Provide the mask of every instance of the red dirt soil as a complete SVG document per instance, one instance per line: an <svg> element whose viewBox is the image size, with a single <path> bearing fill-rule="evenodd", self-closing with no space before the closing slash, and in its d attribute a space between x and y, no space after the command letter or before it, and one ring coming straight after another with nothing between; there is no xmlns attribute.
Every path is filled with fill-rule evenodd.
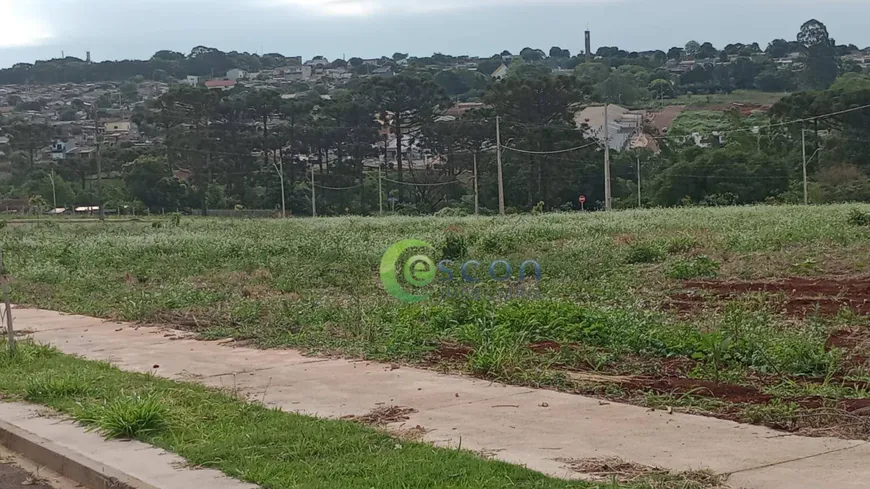
<svg viewBox="0 0 870 489"><path fill-rule="evenodd" d="M807 278L794 277L778 281L750 281L746 282L708 281L687 281L684 285L686 292L672 295L670 303L677 310L690 312L702 309L704 304L710 300L717 301L732 299L743 294L760 292L778 294L782 296L782 311L792 317L801 317L815 312L828 316L836 315L843 307L861 315L870 315L870 277L829 277ZM698 293L706 290L707 294ZM774 297L773 303L778 303Z"/></svg>

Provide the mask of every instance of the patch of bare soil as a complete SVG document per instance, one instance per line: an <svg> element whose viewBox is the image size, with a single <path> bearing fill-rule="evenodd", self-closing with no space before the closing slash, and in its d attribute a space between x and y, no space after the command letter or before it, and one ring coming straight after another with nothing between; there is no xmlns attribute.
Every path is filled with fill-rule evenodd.
<svg viewBox="0 0 870 489"><path fill-rule="evenodd" d="M662 468L625 461L616 457L573 459L560 458L554 460L564 464L565 468L584 475L590 480L602 482L610 482L614 480L621 484L631 484L638 483L653 489L724 489L729 487L723 484L726 478L708 471L672 472Z"/></svg>
<svg viewBox="0 0 870 489"><path fill-rule="evenodd" d="M834 348L839 348L845 352L845 360L848 365L855 367L870 366L870 333L870 329L864 328L859 329L845 330L837 331L831 334L827 340L825 346L826 352Z"/></svg>
<svg viewBox="0 0 870 489"><path fill-rule="evenodd" d="M685 291L671 296L669 303L675 309L685 312L694 312L702 309L708 304L736 298L749 293L765 293L775 295L768 300L788 316L801 317L816 313L828 316L836 315L843 307L861 315L870 315L870 277L817 277L811 278L793 277L776 281L687 281L684 285Z"/></svg>
<svg viewBox="0 0 870 489"><path fill-rule="evenodd" d="M650 115L649 122L660 134L664 134L665 130L666 130L673 126L674 121L686 107L681 105L672 105L664 108L660 112L655 112Z"/></svg>
<svg viewBox="0 0 870 489"><path fill-rule="evenodd" d="M389 424L407 421L410 419L409 415L418 412L415 409L401 406L381 406L364 415L351 415L342 417L342 419L359 422L365 424L373 426L385 426Z"/></svg>
<svg viewBox="0 0 870 489"><path fill-rule="evenodd" d="M463 363L474 350L469 346L454 342L445 342L447 341L441 343L437 349L430 354L429 360L436 363L442 361L452 362L463 361Z"/></svg>

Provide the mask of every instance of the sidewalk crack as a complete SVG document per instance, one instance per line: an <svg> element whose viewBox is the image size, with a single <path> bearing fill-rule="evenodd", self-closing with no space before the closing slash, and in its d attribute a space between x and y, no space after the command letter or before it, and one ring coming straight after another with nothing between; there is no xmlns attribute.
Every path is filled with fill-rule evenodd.
<svg viewBox="0 0 870 489"><path fill-rule="evenodd" d="M859 444L847 447L840 448L796 458L786 460L749 468L737 470L729 472L724 472L719 475L729 476L740 473L753 471L772 467L789 463L810 459L834 453L842 452L865 446L867 446L870 442L864 442Z"/></svg>

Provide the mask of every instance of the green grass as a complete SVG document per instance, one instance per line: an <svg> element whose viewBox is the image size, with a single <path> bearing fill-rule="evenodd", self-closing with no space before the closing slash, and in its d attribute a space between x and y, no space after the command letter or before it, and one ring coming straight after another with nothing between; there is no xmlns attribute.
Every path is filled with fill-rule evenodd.
<svg viewBox="0 0 870 489"><path fill-rule="evenodd" d="M438 363L441 344L460 344L470 353L464 358L451 358L449 368L504 382L573 390L564 371L591 370L614 374L655 374L670 360L693 362L696 378L735 383L752 383L763 377L767 385L804 378L863 376L839 349L825 349L826 338L834 328L864 324L846 317L784 317L766 294L749 294L684 314L669 309L669 297L683 291L686 280L767 280L798 275L812 277L867 274L870 227L850 224L850 216L870 211L868 205L842 205L634 210L616 213L578 213L507 217L379 218L341 217L321 219L245 220L182 218L179 225L152 226L150 222L100 224L13 226L0 230L5 261L13 277L13 301L34 306L113 319L168 324L195 331L206 338L232 337L263 348L292 347L385 361ZM402 303L386 294L377 276L381 257L394 242L414 238L430 242L432 259L452 258L454 276L458 281L460 262L478 260L476 292L501 292L504 285L487 279L487 266L496 259L511 263L515 280L522 262L534 258L544 269L536 300L488 301L439 296L444 286L436 280L430 300L415 304ZM34 395L45 399L88 386L46 380L45 385L33 386ZM550 342L564 346L547 355L533 348L535 344ZM843 396L841 389L815 389L819 396L835 399ZM788 403L793 391L782 390L776 394Z"/></svg>
<svg viewBox="0 0 870 489"><path fill-rule="evenodd" d="M695 108L702 108L707 106L737 103L765 105L773 105L788 94L780 92L766 92L755 90L736 90L729 94L699 95L684 95L670 99L664 99L666 105L685 105ZM649 101L647 107L652 108L661 106L660 100Z"/></svg>
<svg viewBox="0 0 870 489"><path fill-rule="evenodd" d="M17 356L10 357L3 343L0 358L0 390L7 399L18 397L37 401L63 412L111 437L135 438L179 454L195 466L214 468L234 477L271 489L296 488L475 488L597 488L597 484L557 480L515 465L483 459L468 451L438 448L425 444L393 438L382 432L353 422L312 418L247 403L228 394L196 385L165 380L151 375L123 372L104 363L82 360L27 342L20 342ZM58 386L78 386L73 389Z"/></svg>
<svg viewBox="0 0 870 489"><path fill-rule="evenodd" d="M730 128L734 128L734 123L730 118L726 112L710 110L688 110L680 113L674 121L672 126L668 133L670 135L690 135L697 132L704 135L708 135L717 131L726 131ZM743 124L749 124L762 126L768 122L766 115L758 114L754 114Z"/></svg>

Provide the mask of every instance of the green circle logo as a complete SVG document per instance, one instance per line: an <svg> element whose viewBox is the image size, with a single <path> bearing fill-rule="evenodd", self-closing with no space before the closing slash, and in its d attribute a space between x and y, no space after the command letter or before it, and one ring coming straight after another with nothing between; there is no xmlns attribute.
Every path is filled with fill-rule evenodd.
<svg viewBox="0 0 870 489"><path fill-rule="evenodd" d="M383 256L380 265L380 277L386 291L391 295L401 301L411 303L423 301L428 298L428 294L413 294L406 291L398 281L397 271L400 267L405 281L411 286L419 288L427 286L434 281L437 272L435 263L429 256L418 254L412 256L399 266L399 261L401 257L407 250L415 248L432 248L429 243L419 240L403 240L391 246Z"/></svg>

